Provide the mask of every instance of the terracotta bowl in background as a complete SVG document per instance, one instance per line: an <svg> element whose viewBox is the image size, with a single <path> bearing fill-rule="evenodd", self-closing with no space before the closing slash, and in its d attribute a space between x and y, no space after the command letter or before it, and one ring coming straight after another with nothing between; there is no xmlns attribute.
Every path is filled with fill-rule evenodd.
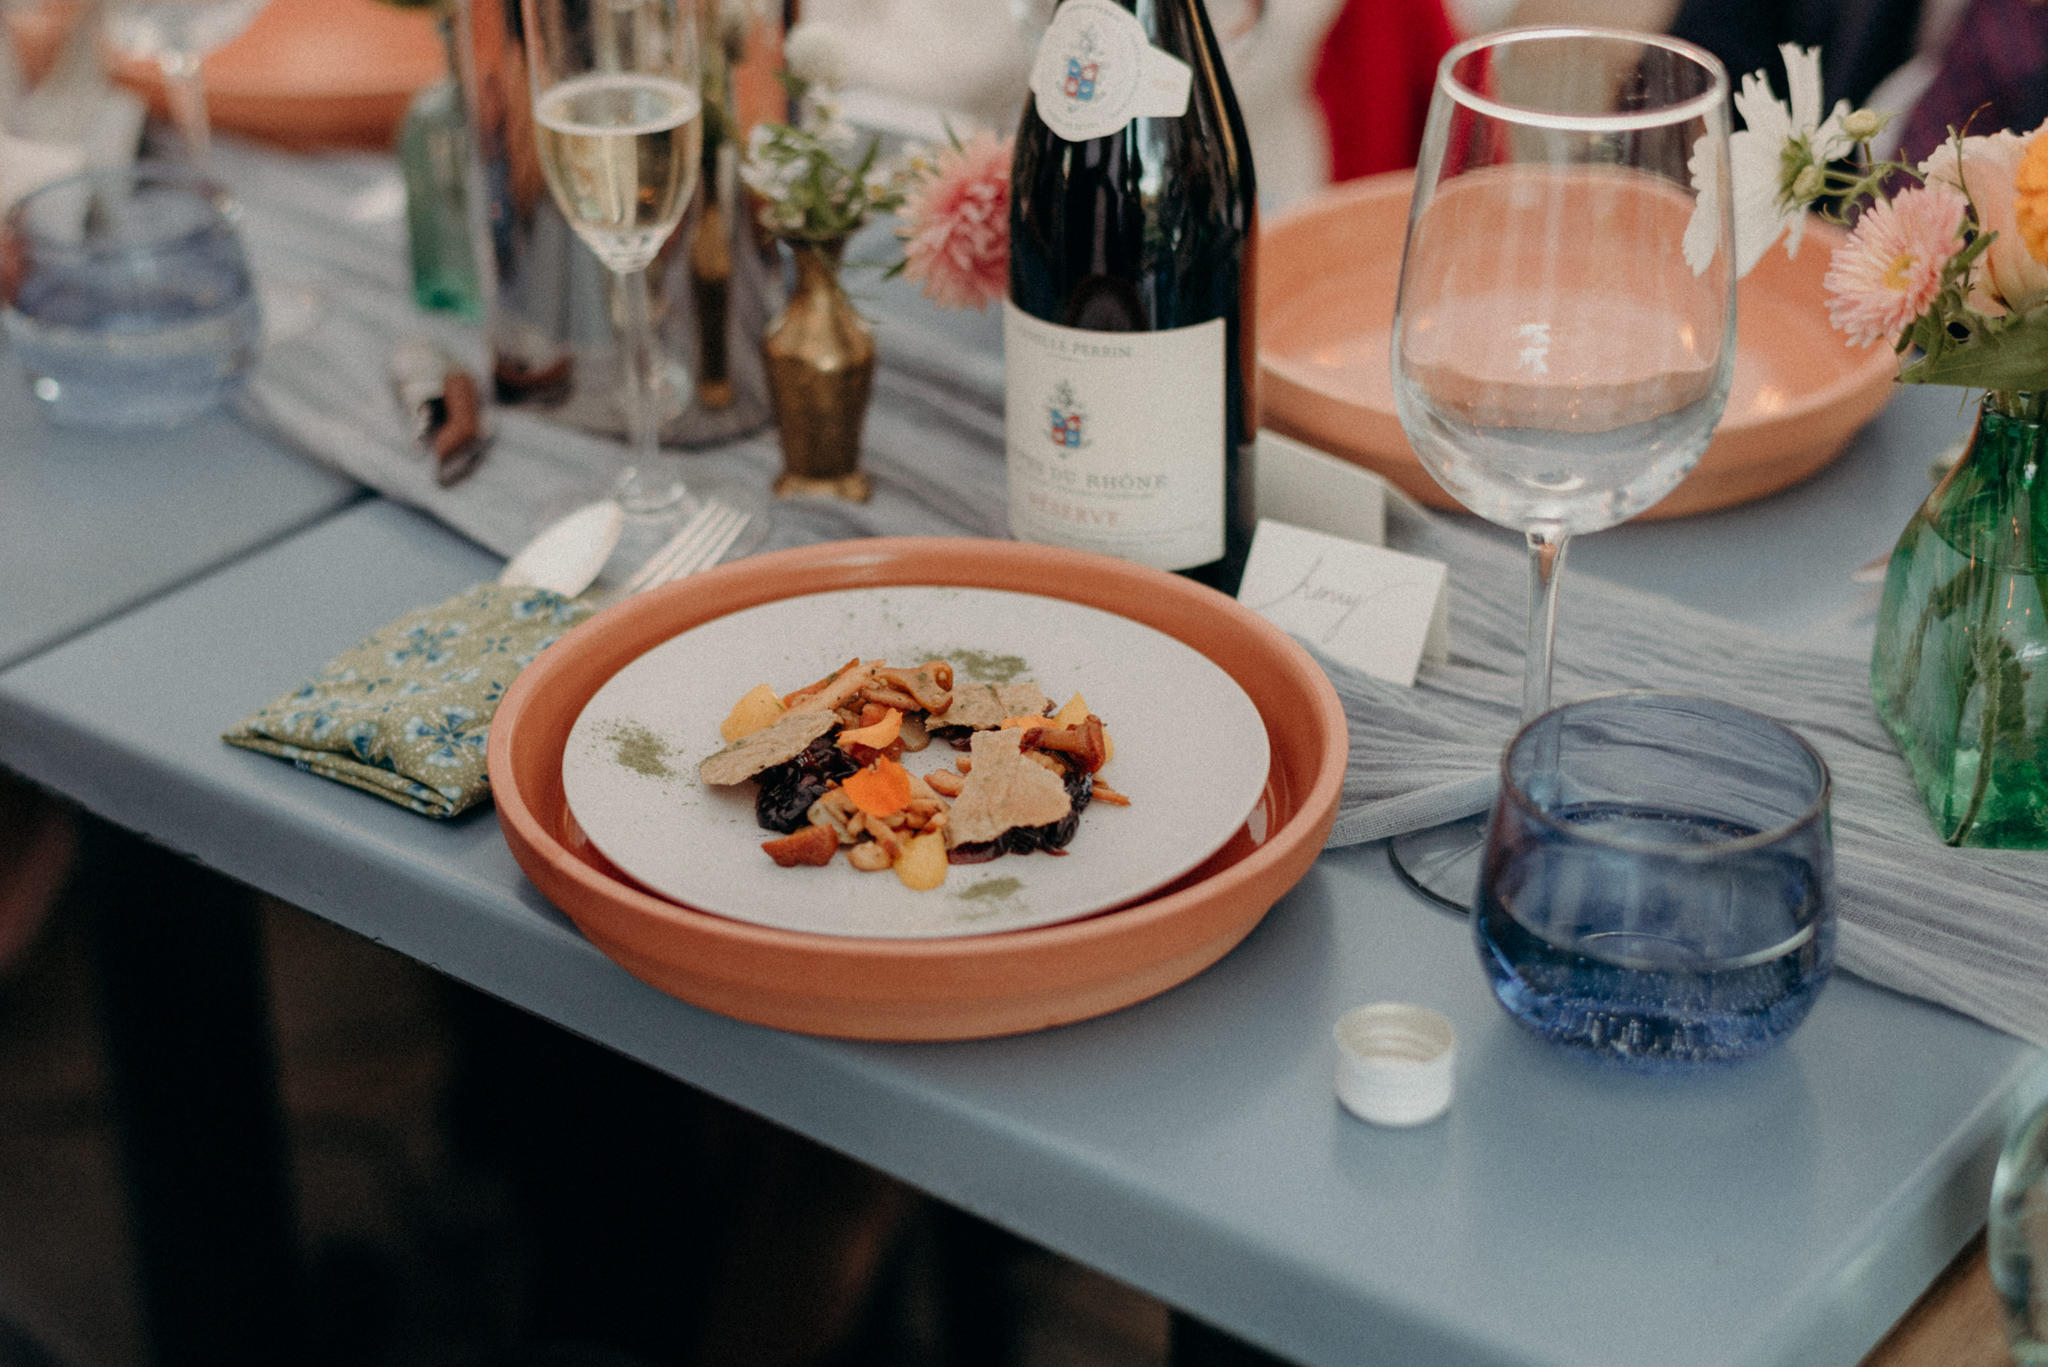
<svg viewBox="0 0 2048 1367"><path fill-rule="evenodd" d="M1024 1032L1093 1017L1154 996L1203 971L1239 943L1313 863L1335 819L1348 747L1343 710L1325 675L1293 640L1233 600L1181 578L1106 557L1019 543L963 539L901 538L832 543L748 559L630 599L580 625L523 671L502 701L489 734L489 769L501 830L524 872L595 944L628 971L673 996L740 1019L805 1033L882 1040L964 1039ZM1256 704L1271 737L1272 767L1264 793L1245 830L1195 872L1135 905L1059 925L981 936L907 941L815 936L719 918L647 893L615 871L579 832L562 793L561 758L570 731L589 698L620 669L656 645L696 625L760 603L834 589L911 584L953 585L1011 590L1084 603L1154 627L1197 649L1230 673ZM1200 738L1189 737L1189 783L1200 782Z"/></svg>
<svg viewBox="0 0 2048 1367"><path fill-rule="evenodd" d="M389 146L414 94L447 74L447 57L430 12L366 0L271 0L243 34L207 57L203 64L211 126L295 149ZM31 81L46 72L62 39L83 7L74 0L48 0L11 10L6 24ZM152 62L111 61L113 77L145 97L158 117L167 117L160 75Z"/></svg>
<svg viewBox="0 0 2048 1367"><path fill-rule="evenodd" d="M1258 307L1262 421L1270 428L1377 471L1431 507L1460 508L1414 456L1394 410L1389 343L1414 172L1403 170L1340 185L1267 222L1262 234ZM1686 515L1742 503L1785 488L1822 468L1883 407L1892 392L1897 362L1888 348L1850 348L1826 318L1822 277L1842 230L1813 219L1796 260L1776 246L1738 287L1738 360L1726 413L1699 465L1675 491L1642 515L1645 519Z"/></svg>

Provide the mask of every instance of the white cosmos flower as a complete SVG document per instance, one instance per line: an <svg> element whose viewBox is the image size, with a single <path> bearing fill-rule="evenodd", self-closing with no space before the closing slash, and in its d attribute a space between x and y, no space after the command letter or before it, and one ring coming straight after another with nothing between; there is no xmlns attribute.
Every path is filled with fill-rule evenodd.
<svg viewBox="0 0 2048 1367"><path fill-rule="evenodd" d="M1746 126L1729 137L1737 274L1746 275L1781 236L1786 236L1787 256L1795 256L1803 233L1807 208L1820 191L1820 168L1851 151L1854 144L1842 127L1850 112L1846 101L1839 101L1823 119L1819 49L1781 45L1791 98L1789 105L1774 98L1761 71L1745 76L1733 101Z"/></svg>

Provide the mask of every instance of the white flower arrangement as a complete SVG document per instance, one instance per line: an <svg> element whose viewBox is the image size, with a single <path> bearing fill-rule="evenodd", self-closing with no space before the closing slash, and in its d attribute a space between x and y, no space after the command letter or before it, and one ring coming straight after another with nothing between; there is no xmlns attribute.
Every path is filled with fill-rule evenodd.
<svg viewBox="0 0 2048 1367"><path fill-rule="evenodd" d="M821 242L845 239L874 214L892 212L901 205L906 187L906 168L879 160L879 140L870 136L865 143L840 116L836 103L813 93L816 88L834 89L844 70L843 56L830 30L799 24L785 37L783 82L801 111L795 123L763 123L752 130L740 172L742 182L760 198L760 221L772 234L794 241Z"/></svg>
<svg viewBox="0 0 2048 1367"><path fill-rule="evenodd" d="M1834 250L1825 280L1831 321L1857 346L1888 340L1901 356L1900 380L2022 392L2048 389L2048 124L2027 134L1951 132L1950 140L1919 165L1871 159L1870 146L1892 117L1840 103L1822 116L1819 50L1781 46L1791 100L1777 101L1759 71L1745 78L1735 102L1747 126L1730 137L1736 271L1745 275L1781 237L1795 256L1809 211L1851 228L1850 237ZM1700 203L1687 236L1687 259L1699 271L1711 254L1715 185L1696 151L1693 172Z"/></svg>

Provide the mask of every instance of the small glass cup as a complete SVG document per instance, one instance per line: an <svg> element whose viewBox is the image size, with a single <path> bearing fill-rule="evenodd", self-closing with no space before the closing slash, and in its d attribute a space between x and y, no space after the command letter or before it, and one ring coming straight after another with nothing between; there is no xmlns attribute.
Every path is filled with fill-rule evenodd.
<svg viewBox="0 0 2048 1367"><path fill-rule="evenodd" d="M24 198L7 213L0 267L5 330L23 367L31 392L60 425L103 428L170 428L196 417L227 398L254 363L263 326L247 258L217 185L185 169L144 163L127 169L89 173L54 183Z"/></svg>
<svg viewBox="0 0 2048 1367"><path fill-rule="evenodd" d="M1496 997L1514 1020L1537 1035L1594 1058L1640 1072L1683 1072L1762 1054L1783 1041L1805 1017L1834 964L1835 897L1827 767L1805 740L1770 718L1711 699L1676 694L1624 693L1563 705L1530 721L1508 746L1488 835L1474 921L1477 948Z"/></svg>

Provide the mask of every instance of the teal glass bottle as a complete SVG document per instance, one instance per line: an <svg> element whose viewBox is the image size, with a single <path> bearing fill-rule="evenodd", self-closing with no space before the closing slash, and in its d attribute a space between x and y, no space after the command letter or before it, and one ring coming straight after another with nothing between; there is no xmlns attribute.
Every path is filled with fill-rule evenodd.
<svg viewBox="0 0 2048 1367"><path fill-rule="evenodd" d="M2048 420L2048 392L1994 391L1984 398L1971 442L1963 455L1910 521L1891 558L1878 619L1871 678L1876 708L1908 764L1940 836L1954 846L2048 849Z"/></svg>
<svg viewBox="0 0 2048 1367"><path fill-rule="evenodd" d="M409 253L415 300L422 309L449 312L475 321L483 312L469 204L469 130L461 91L450 11L443 7L435 18L448 55L450 75L420 91L411 103L398 133L398 153L405 186Z"/></svg>

